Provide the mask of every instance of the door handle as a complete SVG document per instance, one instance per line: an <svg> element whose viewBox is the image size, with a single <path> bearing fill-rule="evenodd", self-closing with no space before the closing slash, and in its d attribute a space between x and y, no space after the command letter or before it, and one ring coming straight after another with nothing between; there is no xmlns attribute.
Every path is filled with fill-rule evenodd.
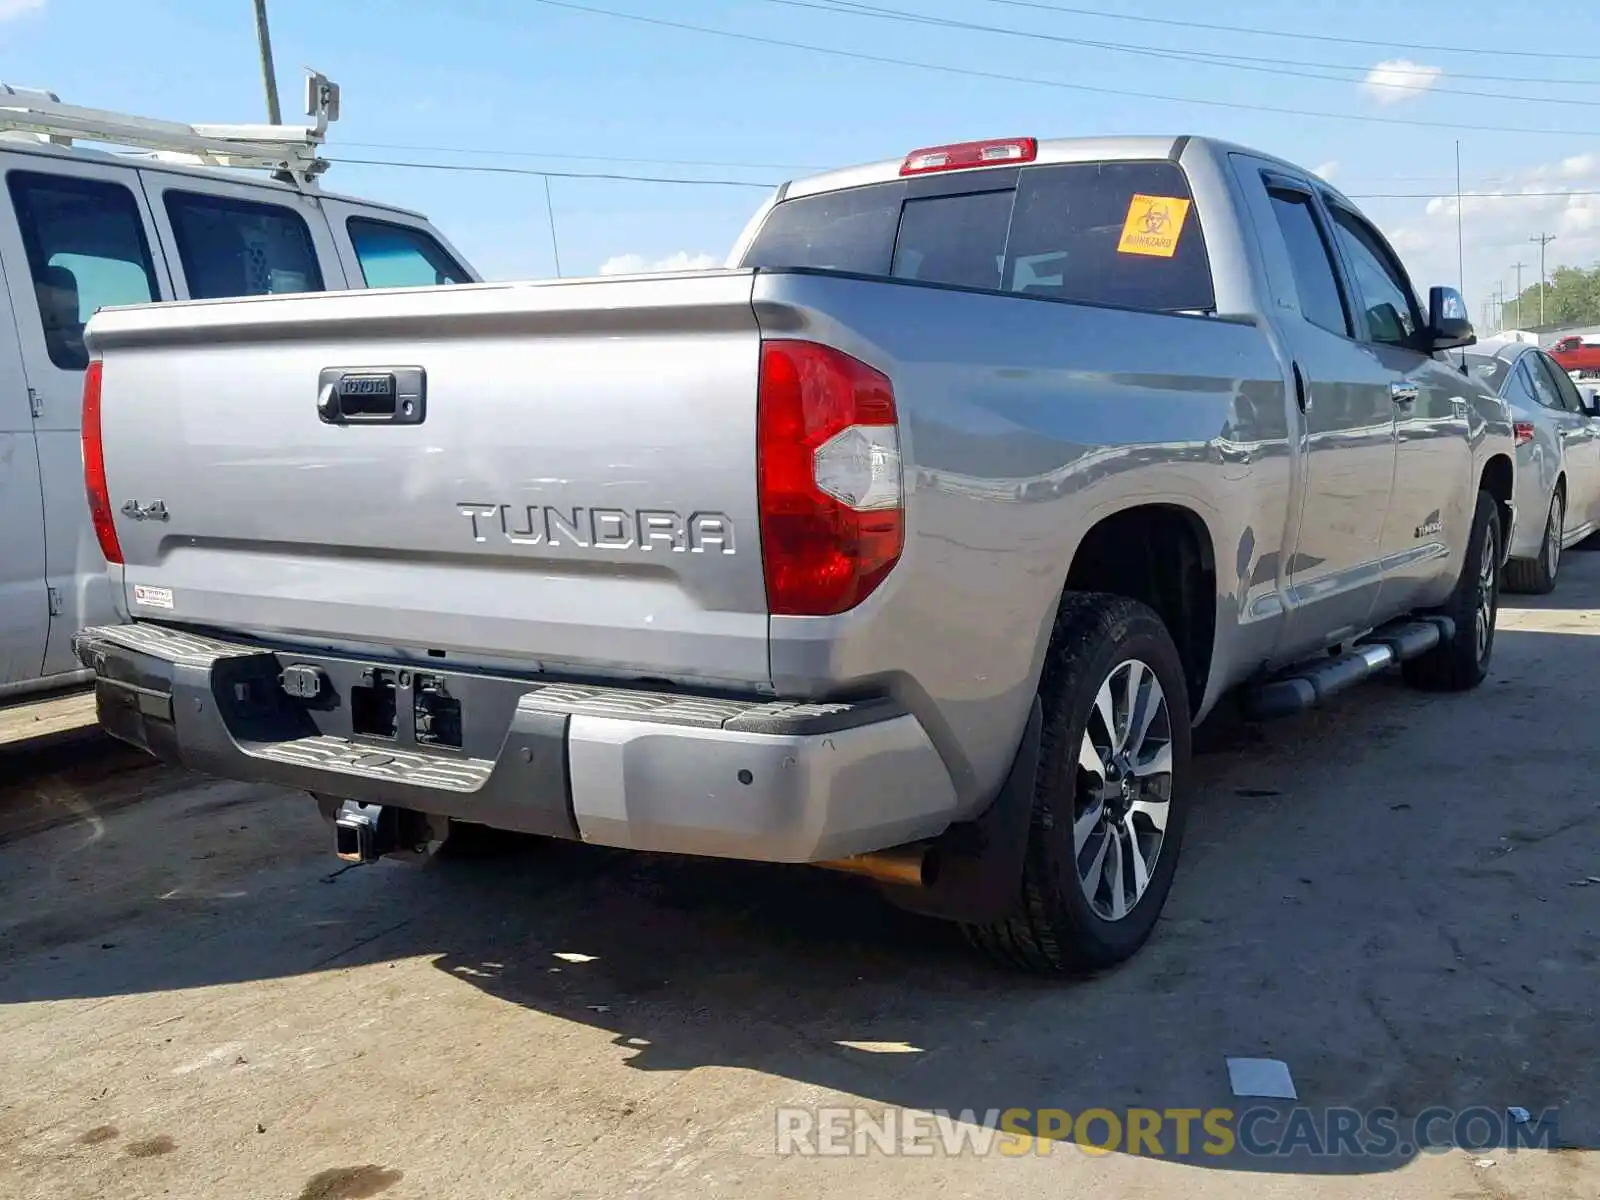
<svg viewBox="0 0 1600 1200"><path fill-rule="evenodd" d="M1292 371L1297 404L1301 413L1307 413L1311 410L1312 402L1304 377L1297 362L1292 364Z"/></svg>
<svg viewBox="0 0 1600 1200"><path fill-rule="evenodd" d="M1393 402L1397 405L1408 405L1413 403L1418 399L1419 389L1416 384L1403 382L1392 382L1391 387L1391 394Z"/></svg>
<svg viewBox="0 0 1600 1200"><path fill-rule="evenodd" d="M423 423L426 413L426 375L422 367L399 367L347 368L324 368L319 375L316 408L319 419L326 424L347 425L369 424L412 425Z"/></svg>

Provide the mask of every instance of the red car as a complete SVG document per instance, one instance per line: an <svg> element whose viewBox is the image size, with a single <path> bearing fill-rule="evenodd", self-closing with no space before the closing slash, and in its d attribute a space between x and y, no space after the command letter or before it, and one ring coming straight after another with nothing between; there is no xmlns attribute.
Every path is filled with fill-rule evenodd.
<svg viewBox="0 0 1600 1200"><path fill-rule="evenodd" d="M1560 339L1550 350L1550 354L1563 369L1569 372L1579 372L1581 378L1600 377L1600 338L1572 335Z"/></svg>

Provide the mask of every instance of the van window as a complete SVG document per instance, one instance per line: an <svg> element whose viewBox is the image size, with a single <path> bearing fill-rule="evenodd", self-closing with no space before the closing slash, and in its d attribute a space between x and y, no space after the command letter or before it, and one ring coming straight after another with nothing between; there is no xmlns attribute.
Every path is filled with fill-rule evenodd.
<svg viewBox="0 0 1600 1200"><path fill-rule="evenodd" d="M470 277L430 235L418 229L368 218L350 217L346 225L366 286L372 288L431 286L469 282Z"/></svg>
<svg viewBox="0 0 1600 1200"><path fill-rule="evenodd" d="M191 297L199 299L320 291L325 287L310 234L301 216L285 206L169 189L164 198Z"/></svg>
<svg viewBox="0 0 1600 1200"><path fill-rule="evenodd" d="M88 364L82 331L90 316L100 307L149 302L158 296L153 265L139 207L129 189L117 184L79 177L15 171L7 177L37 299L47 351L53 364L65 370L81 370Z"/></svg>
<svg viewBox="0 0 1600 1200"><path fill-rule="evenodd" d="M1013 176L1017 183L976 191L981 171L951 176L950 194L929 194L935 179L925 176L914 195L903 180L786 200L776 205L756 235L742 265L767 269L820 268L1000 290L1034 296L1159 311L1209 311L1216 306L1209 259L1187 178L1177 164L1163 160L1025 166Z"/></svg>

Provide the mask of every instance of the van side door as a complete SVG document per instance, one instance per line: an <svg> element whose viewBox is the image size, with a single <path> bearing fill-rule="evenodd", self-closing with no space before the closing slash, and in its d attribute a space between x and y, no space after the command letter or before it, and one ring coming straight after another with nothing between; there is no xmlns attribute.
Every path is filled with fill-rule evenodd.
<svg viewBox="0 0 1600 1200"><path fill-rule="evenodd" d="M10 688L40 678L50 623L43 504L29 392L9 296L0 286L0 697ZM0 192L0 216L6 217L9 204ZM0 264L0 282L8 272Z"/></svg>
<svg viewBox="0 0 1600 1200"><path fill-rule="evenodd" d="M480 279L463 257L436 231L419 218L330 198L322 204L351 288L379 288L429 286L475 282Z"/></svg>
<svg viewBox="0 0 1600 1200"><path fill-rule="evenodd" d="M349 285L328 224L318 206L320 202L286 187L271 187L141 168L139 173L163 250L171 267L176 296L181 299L207 299L345 289Z"/></svg>
<svg viewBox="0 0 1600 1200"><path fill-rule="evenodd" d="M97 308L171 298L171 290L153 255L154 229L134 171L128 167L0 150L0 167L10 211L0 221L0 247L28 384L36 398L34 425L44 509L48 585L55 595L42 674L48 676L78 670L70 639L83 625L117 620L112 585L90 522L83 478L80 432L83 370L87 362L82 329Z"/></svg>

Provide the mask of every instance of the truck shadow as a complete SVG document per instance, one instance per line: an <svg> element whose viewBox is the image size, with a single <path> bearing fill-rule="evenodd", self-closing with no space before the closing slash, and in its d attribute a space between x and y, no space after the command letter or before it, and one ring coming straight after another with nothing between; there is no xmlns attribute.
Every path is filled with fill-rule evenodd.
<svg viewBox="0 0 1600 1200"><path fill-rule="evenodd" d="M1600 638L1504 629L1490 683L1471 697L1417 696L1395 681L1376 682L1324 710L1265 727L1222 724L1207 731L1197 804L1169 911L1146 950L1123 968L1085 981L1035 980L989 967L967 950L955 929L897 913L861 881L806 869L650 856L510 839L496 852L344 872L324 858L326 836L301 799L226 784L170 825L198 847L294 804L291 834L274 836L280 857L231 867L238 886L125 903L91 888L76 909L27 914L28 892L0 893L14 920L0 931L0 1004L183 989L428 956L441 973L524 1009L605 1030L629 1068L649 1072L732 1066L817 1087L879 1114L887 1107L956 1112L1048 1111L1050 1140L1106 1142L1107 1125L1074 1121L1087 1110L1232 1111L1234 1129L1253 1110L1251 1134L1225 1145L1200 1133L1182 1154L1170 1118L1140 1150L1208 1169L1337 1175L1384 1172L1460 1141L1491 1156L1513 1136L1564 1151L1599 1149L1592 1014L1600 971L1592 875L1600 813L1592 796L1587 729L1540 718L1558 692L1562 711L1589 712L1600 680ZM1308 1115L1230 1094L1225 1057L1264 1056L1287 1062ZM1328 1143L1332 1110L1393 1111L1394 1142L1371 1149ZM1507 1107L1557 1113L1553 1123L1512 1129ZM1299 1130L1295 1153L1277 1153L1292 1119Z"/></svg>

